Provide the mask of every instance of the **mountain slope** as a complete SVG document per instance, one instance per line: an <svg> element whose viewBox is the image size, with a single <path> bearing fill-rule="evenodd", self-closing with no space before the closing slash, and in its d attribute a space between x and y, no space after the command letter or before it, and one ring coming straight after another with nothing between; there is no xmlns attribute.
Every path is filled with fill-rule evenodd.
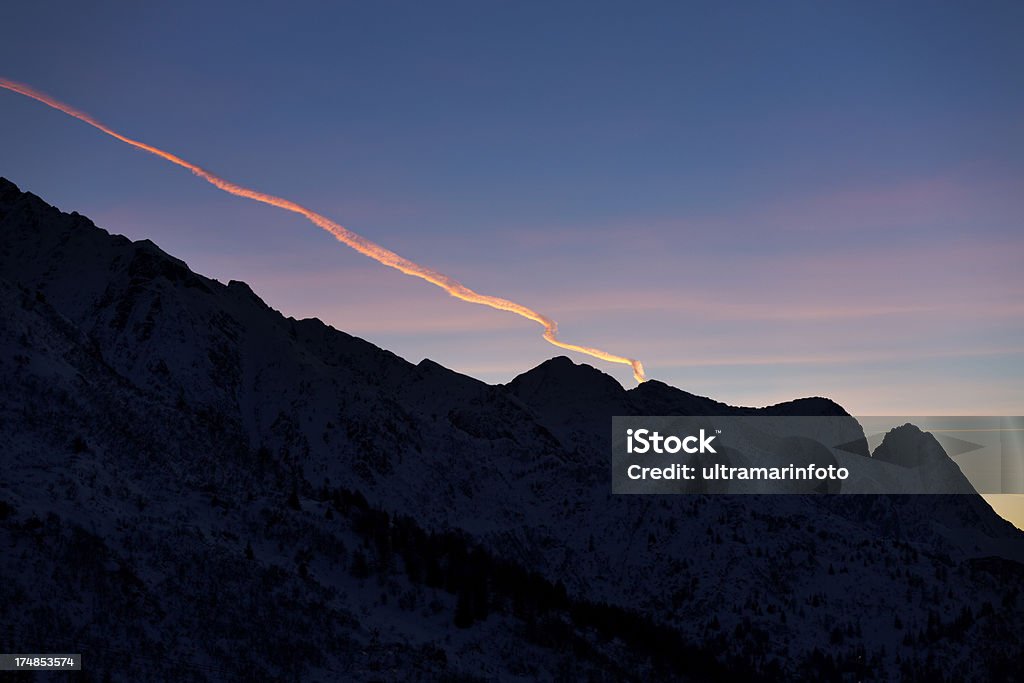
<svg viewBox="0 0 1024 683"><path fill-rule="evenodd" d="M488 678L601 678L613 661L640 678L678 667L696 676L756 669L768 677L828 676L844 665L867 677L997 675L1021 650L1021 566L1010 558L1024 556L1022 537L976 496L838 497L612 497L608 477L608 428L613 414L692 414L846 415L839 405L818 397L761 409L735 408L652 381L628 390L594 368L556 357L503 386L490 386L425 360L417 365L315 320L292 320L270 309L243 283L222 284L196 274L151 243L109 235L79 215L62 213L0 178L0 380L0 440L5 446L0 494L4 621L11 629L5 652L32 650L31 643L75 644L161 651L167 678L231 679L224 654L247 647L245 665L269 678L396 678L470 675ZM596 626L601 603L625 610L694 649L690 664L648 658ZM534 573L536 600L497 590L506 571ZM515 569L499 570L479 588L464 569L506 563ZM570 656L549 645L553 628L576 644ZM67 596L60 608L38 597L39 576L47 594ZM171 656L188 656L198 667L172 669ZM442 551L408 541L433 535ZM403 518L401 534L379 518ZM851 441L864 435L851 417ZM111 665L114 678L133 676Z"/></svg>

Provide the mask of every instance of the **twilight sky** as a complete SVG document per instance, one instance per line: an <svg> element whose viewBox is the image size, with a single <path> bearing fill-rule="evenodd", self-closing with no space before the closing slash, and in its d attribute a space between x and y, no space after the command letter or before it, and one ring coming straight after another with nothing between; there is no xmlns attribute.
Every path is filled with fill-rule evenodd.
<svg viewBox="0 0 1024 683"><path fill-rule="evenodd" d="M558 319L564 340L642 359L650 377L731 403L762 405L806 395L829 395L855 414L1021 414L1024 410L1024 8L1019 2L946 7L931 3L621 3L280 3L277 9L205 6L215 3L46 3L6 6L0 30L0 76L27 83L92 114L123 133L171 151L238 183L297 201L413 260L446 273L484 293L510 298ZM434 287L374 264L294 215L226 195L182 171L27 99L0 90L0 174L67 211L77 210L112 232L151 239L204 275L246 281L272 306L293 317L316 317L415 361L425 357L488 381L500 383L560 352L540 339L540 327L511 315L456 301ZM575 356L631 385L630 369Z"/></svg>

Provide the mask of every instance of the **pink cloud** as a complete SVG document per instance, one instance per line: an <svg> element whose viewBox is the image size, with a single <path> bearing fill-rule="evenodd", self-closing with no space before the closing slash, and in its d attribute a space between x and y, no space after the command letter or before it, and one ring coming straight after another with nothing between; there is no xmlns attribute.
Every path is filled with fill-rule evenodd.
<svg viewBox="0 0 1024 683"><path fill-rule="evenodd" d="M835 366L922 359L933 359L967 357L1004 356L1024 356L1024 347L1005 347L1001 348L929 350L912 349L894 350L871 350L860 352L834 353L808 353L780 355L728 356L716 358L695 359L689 358L670 360L661 357L656 361L658 366L664 368L708 367L726 366L823 365Z"/></svg>

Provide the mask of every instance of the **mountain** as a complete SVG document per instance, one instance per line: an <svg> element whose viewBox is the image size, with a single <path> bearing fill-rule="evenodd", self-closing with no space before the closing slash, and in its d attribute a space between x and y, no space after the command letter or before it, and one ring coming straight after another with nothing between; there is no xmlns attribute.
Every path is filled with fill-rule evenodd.
<svg viewBox="0 0 1024 683"><path fill-rule="evenodd" d="M265 305L247 284L206 279L150 242L110 235L76 213L65 214L0 178L0 438L3 472L0 482L0 652L82 652L84 680L457 680L958 679L1006 679L1016 673L1024 623L1024 537L976 496L613 496L609 489L608 434L612 415L848 415L832 400L811 397L760 409L733 407L652 380L628 391L596 368L552 358L505 385L491 386L426 360L416 364L315 320L288 319ZM951 463L929 434L903 428L880 446L887 463L908 466L896 450ZM849 417L851 449L868 458L863 430Z"/></svg>

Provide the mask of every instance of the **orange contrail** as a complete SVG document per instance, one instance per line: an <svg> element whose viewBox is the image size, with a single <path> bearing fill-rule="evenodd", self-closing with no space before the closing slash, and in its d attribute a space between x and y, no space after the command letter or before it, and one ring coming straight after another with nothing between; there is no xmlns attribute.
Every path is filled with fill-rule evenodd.
<svg viewBox="0 0 1024 683"><path fill-rule="evenodd" d="M221 178L173 154L120 134L94 118L24 84L0 78L0 87L31 98L82 121L110 136L141 150L157 156L186 169L225 192L277 207L303 216L316 225L332 234L337 240L382 264L431 283L445 290L452 296L465 301L511 312L538 323L544 327L543 339L561 348L586 354L598 359L631 366L637 382L645 381L644 368L639 360L613 354L591 347L567 343L559 340L557 322L525 306L503 298L480 294L446 275L412 262L323 216L292 201L244 187Z"/></svg>

